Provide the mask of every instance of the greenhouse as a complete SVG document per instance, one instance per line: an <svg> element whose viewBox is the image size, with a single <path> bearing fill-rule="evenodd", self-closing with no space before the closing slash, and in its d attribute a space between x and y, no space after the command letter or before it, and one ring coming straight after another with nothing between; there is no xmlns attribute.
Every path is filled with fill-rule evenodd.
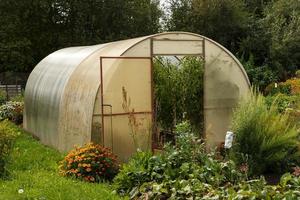
<svg viewBox="0 0 300 200"><path fill-rule="evenodd" d="M247 75L239 61L227 50L215 41L197 34L182 32L169 32L92 46L72 47L59 50L44 58L34 69L30 75L25 90L24 128L40 139L41 142L62 151L68 151L76 145L80 145L90 142L98 143L110 148L122 160L127 160L137 148L146 149L153 149L157 140L157 134L155 120L153 81L153 58L157 56L173 56L180 59L185 56L192 56L201 57L204 61L204 90L203 94L204 126L204 136L208 147L214 147L224 141L226 132L230 129L229 124L233 110L239 100L247 95L250 85Z"/></svg>

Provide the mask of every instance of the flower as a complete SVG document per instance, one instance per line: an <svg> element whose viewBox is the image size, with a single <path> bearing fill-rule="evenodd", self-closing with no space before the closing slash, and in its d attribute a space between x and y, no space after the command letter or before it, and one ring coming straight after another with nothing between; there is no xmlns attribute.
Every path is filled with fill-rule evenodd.
<svg viewBox="0 0 300 200"><path fill-rule="evenodd" d="M20 194L24 193L24 190L23 189L19 189L18 192Z"/></svg>
<svg viewBox="0 0 300 200"><path fill-rule="evenodd" d="M87 168L86 171L89 172L93 170L91 168Z"/></svg>

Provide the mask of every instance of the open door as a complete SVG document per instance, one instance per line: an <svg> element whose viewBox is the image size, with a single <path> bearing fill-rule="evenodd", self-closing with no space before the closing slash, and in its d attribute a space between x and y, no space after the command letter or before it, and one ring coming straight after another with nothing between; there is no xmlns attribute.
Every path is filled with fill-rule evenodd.
<svg viewBox="0 0 300 200"><path fill-rule="evenodd" d="M152 124L152 62L151 58L145 57L100 57L101 84L100 88L102 116L102 136L101 143L106 147L111 148L121 161L126 161L137 149L148 150L151 148ZM113 74L113 77L109 76L105 76L105 74ZM106 73L110 71L114 73Z"/></svg>

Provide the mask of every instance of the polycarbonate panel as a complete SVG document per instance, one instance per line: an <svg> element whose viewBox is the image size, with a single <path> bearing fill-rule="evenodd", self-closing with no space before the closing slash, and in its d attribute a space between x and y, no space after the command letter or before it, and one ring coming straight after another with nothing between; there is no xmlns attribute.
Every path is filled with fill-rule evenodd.
<svg viewBox="0 0 300 200"><path fill-rule="evenodd" d="M139 125L136 132L135 137L136 145L134 142L133 136L131 133L129 126L129 122L128 115L112 116L112 132L110 129L110 117L105 117L105 126L106 124L105 133L105 146L111 148L113 152L117 155L119 160L123 162L126 162L138 148L145 151L147 150L151 150L151 134L152 136L151 127L152 127L151 114L136 114L134 115Z"/></svg>
<svg viewBox="0 0 300 200"><path fill-rule="evenodd" d="M149 150L151 142L150 139L148 141L144 141L145 130L147 130L150 138L151 138L151 115L152 110L151 99L151 59L147 58L102 58L102 66L103 72L111 71L114 77L106 76L103 77L103 88L104 132L104 146L112 148L115 153L124 161L137 150L135 148L140 148L145 150ZM129 123L129 119L130 115L134 117L137 120L135 125ZM133 140L131 133L137 131L136 140ZM126 91L127 103L124 97L125 93L122 91ZM123 105L127 105L128 107L124 109ZM132 141L137 141L137 145Z"/></svg>
<svg viewBox="0 0 300 200"><path fill-rule="evenodd" d="M239 100L247 95L249 91L249 82L247 76L239 62L224 48L209 40L206 40L205 46L206 57L204 87L204 104L205 126L205 132L208 148L216 147L225 140L226 131L230 130L230 125L233 109L236 107Z"/></svg>
<svg viewBox="0 0 300 200"><path fill-rule="evenodd" d="M198 55L203 53L203 40L173 40L162 39L158 40L153 40L153 54L156 55Z"/></svg>
<svg viewBox="0 0 300 200"><path fill-rule="evenodd" d="M31 132L36 136L44 143L51 146L58 146L59 131L58 130L60 110L59 109L64 89L72 73L80 63L80 62L97 49L101 48L101 44L96 46L86 47L76 47L63 49L51 54L38 64L31 73L26 86L25 93L25 97L24 128Z"/></svg>
<svg viewBox="0 0 300 200"><path fill-rule="evenodd" d="M123 96L122 87L126 90L131 103L131 107L137 112L147 112L151 111L151 59L138 59L132 58L128 59L116 58L110 59L102 58L102 66L103 72L110 71L109 74L113 74L113 78L104 74L103 79L103 100L105 105L113 105L113 113L124 113L124 110L122 106L123 100Z"/></svg>

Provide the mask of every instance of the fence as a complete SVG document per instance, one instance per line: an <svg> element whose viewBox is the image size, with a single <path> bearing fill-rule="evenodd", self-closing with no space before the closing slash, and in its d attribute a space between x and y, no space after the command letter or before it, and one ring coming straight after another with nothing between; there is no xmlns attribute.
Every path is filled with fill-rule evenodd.
<svg viewBox="0 0 300 200"><path fill-rule="evenodd" d="M25 88L25 87L29 74L30 73L25 73L7 72L2 72L4 73L0 73L0 90L3 90L6 94L7 101L8 100L17 95L21 95Z"/></svg>

